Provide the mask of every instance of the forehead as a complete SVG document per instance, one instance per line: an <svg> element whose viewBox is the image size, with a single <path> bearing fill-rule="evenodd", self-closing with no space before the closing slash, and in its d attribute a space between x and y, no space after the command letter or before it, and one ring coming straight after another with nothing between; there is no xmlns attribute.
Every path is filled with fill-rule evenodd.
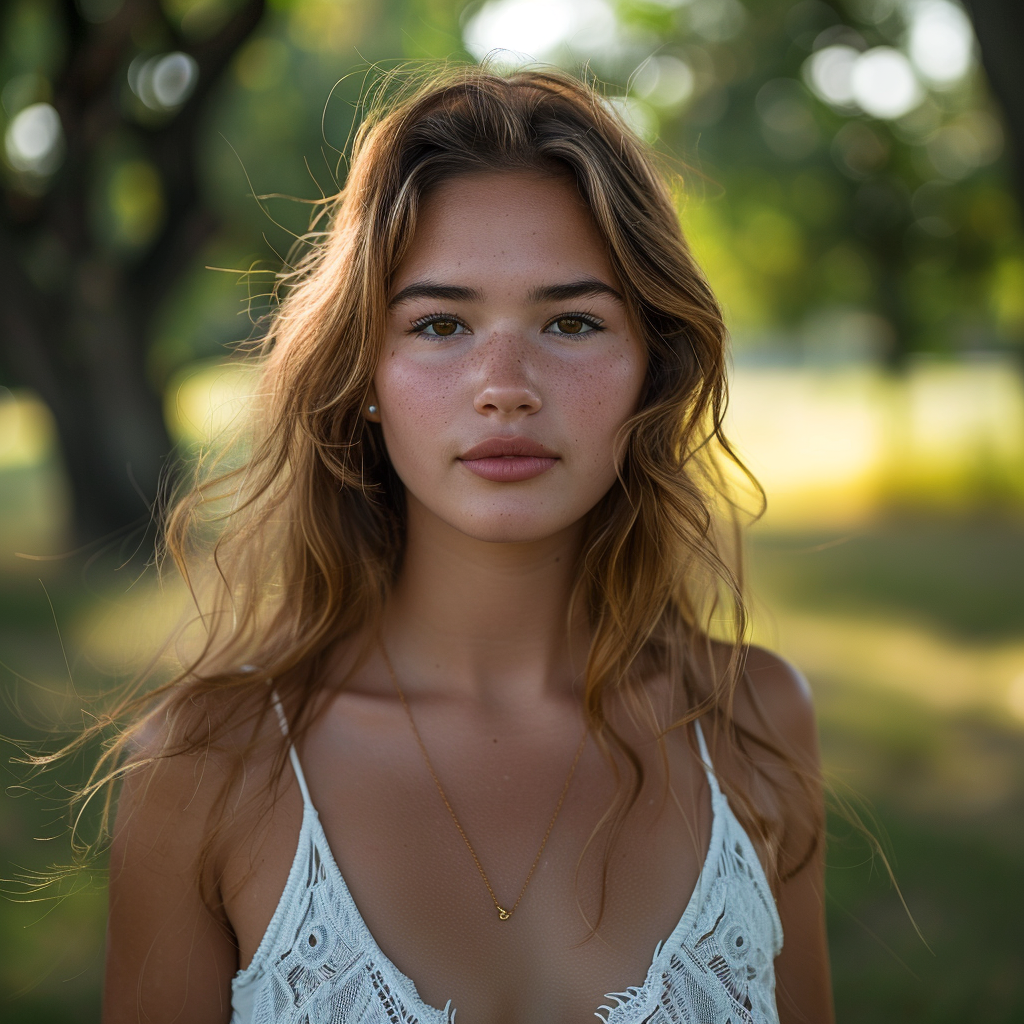
<svg viewBox="0 0 1024 1024"><path fill-rule="evenodd" d="M412 281L423 278L485 288L487 283L529 287L556 277L561 281L592 276L618 288L604 239L570 178L531 171L498 171L461 175L445 182L430 193L421 206L414 238L393 282L395 291Z"/></svg>

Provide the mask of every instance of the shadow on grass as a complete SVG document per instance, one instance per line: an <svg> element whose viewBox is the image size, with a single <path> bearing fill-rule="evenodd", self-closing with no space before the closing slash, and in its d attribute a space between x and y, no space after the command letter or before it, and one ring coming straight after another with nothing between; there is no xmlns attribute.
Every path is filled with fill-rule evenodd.
<svg viewBox="0 0 1024 1024"><path fill-rule="evenodd" d="M843 533L793 534L756 531L753 535L753 555L757 583L768 603L824 612L857 614L887 612L929 625L937 630L964 639L991 641L1024 639L1024 523L996 517L986 520L895 519Z"/></svg>
<svg viewBox="0 0 1024 1024"><path fill-rule="evenodd" d="M944 716L901 695L872 695L872 715L862 715L853 730L835 712L864 692L848 685L823 679L818 685L823 750L827 764L868 804L867 825L881 843L907 905L909 916L890 880L881 856L841 816L831 815L828 854L829 934L839 1024L874 1024L879 1021L930 1024L1007 1024L1024 1020L1024 943L1019 939L1024 912L1024 886L1020 884L1024 838L1018 826L1024 812L1024 736L1019 729L977 716ZM969 774L970 786L955 776Z"/></svg>

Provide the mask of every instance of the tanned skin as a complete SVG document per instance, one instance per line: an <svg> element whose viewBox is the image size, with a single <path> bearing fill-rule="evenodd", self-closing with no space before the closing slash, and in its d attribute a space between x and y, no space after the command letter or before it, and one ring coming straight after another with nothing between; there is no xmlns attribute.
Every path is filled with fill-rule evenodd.
<svg viewBox="0 0 1024 1024"><path fill-rule="evenodd" d="M515 898L536 851L582 732L580 678L591 636L581 616L564 628L585 515L614 484L613 438L638 401L646 367L645 351L627 315L606 246L570 183L527 171L465 175L442 186L425 202L411 248L396 277L383 352L369 401L409 500L407 549L382 633L435 768L500 898ZM607 993L643 983L656 945L668 936L691 897L710 839L711 811L707 782L684 729L668 733L664 762L652 734L612 700L610 715L645 763L647 782L612 853L600 929L589 934L600 904L602 843L580 855L616 789L605 758L588 742L540 864L513 919L500 923L477 870L437 794L381 657L372 657L342 690L335 687L355 649L340 645L324 678L320 712L298 751L332 850L375 939L431 1006L457 1006L459 1024L588 1024ZM230 1019L230 978L251 961L278 903L295 850L303 803L289 766L276 802L262 817L244 808L270 775L276 724L269 723L265 755L250 757L207 871L224 906L212 911L201 899L195 863L232 760L231 739L205 753L172 758L126 782L113 838L104 1024L223 1024ZM823 851L819 845L804 868L778 890L786 946L775 963L782 1024L831 1024L833 1015L823 912ZM771 653L751 648L734 712L738 724L780 746L814 778L820 764L809 688L794 669ZM502 484L473 474L460 456L493 437L526 437L553 452L554 464L532 479ZM812 845L820 792L787 790L786 800L764 783L750 792L783 828L782 863L796 864ZM672 681L655 678L646 683L655 712L664 723L681 710ZM720 776L743 788L759 786L724 744L712 754ZM768 777L791 778L791 771L771 753L756 754Z"/></svg>

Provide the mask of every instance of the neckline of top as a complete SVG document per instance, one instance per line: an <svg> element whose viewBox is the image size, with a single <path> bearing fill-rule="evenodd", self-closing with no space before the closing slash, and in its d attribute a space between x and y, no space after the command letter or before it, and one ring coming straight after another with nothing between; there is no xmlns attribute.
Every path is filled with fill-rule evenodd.
<svg viewBox="0 0 1024 1024"><path fill-rule="evenodd" d="M693 719L692 723L697 741L701 762L712 797L712 813L716 812L715 803L722 795L699 719ZM289 755L302 797L304 806L315 810L304 773L294 743L289 743ZM275 689L270 696L277 715L282 735L287 739L290 734L287 718L280 700Z"/></svg>
<svg viewBox="0 0 1024 1024"><path fill-rule="evenodd" d="M450 999L443 1010L424 1001L414 980L402 971L382 949L365 920L342 873L309 793L294 744L289 744L289 755L303 796L304 806L296 852L282 895L249 965L237 972L232 981L232 986L244 983L255 973L279 927L280 918L286 911L285 898L292 890L303 867L303 839L311 833L314 841L319 840L321 859L327 874L338 887L348 907L365 949L369 951L370 957L392 974L405 989L408 1000L414 1004L411 1008L425 1018L434 1018L443 1024L450 1022ZM625 991L643 991L653 975L660 973L662 957L676 946L698 912L700 899L716 852L721 845L725 814L720 804L724 796L718 784L699 722L694 720L693 724L709 789L712 823L708 846L696 882L679 919L667 937L656 945L649 968L641 985ZM275 692L274 700L284 736L288 736L287 720ZM605 998L614 998L622 993L605 993Z"/></svg>

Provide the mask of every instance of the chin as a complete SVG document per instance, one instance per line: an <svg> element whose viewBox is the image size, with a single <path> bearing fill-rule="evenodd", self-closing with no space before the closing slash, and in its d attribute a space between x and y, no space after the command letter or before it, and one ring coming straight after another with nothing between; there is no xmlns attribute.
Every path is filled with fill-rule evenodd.
<svg viewBox="0 0 1024 1024"><path fill-rule="evenodd" d="M499 516L485 516L463 522L451 523L455 528L465 535L479 542L499 544L527 544L541 542L560 533L573 524L560 522L555 524L544 522L533 522L527 517Z"/></svg>
<svg viewBox="0 0 1024 1024"><path fill-rule="evenodd" d="M476 541L499 544L524 544L537 543L555 537L573 526L586 513L570 508L545 506L536 500L513 502L488 502L474 508L474 502L457 509L439 510L440 516L451 528Z"/></svg>
<svg viewBox="0 0 1024 1024"><path fill-rule="evenodd" d="M557 537L577 526L600 497L589 493L567 494L568 488L561 488L561 493L515 493L511 490L486 495L469 494L451 489L448 494L434 492L428 496L434 500L424 502L424 494L407 491L410 518L416 521L415 533L438 530L482 543L503 544L537 544Z"/></svg>

